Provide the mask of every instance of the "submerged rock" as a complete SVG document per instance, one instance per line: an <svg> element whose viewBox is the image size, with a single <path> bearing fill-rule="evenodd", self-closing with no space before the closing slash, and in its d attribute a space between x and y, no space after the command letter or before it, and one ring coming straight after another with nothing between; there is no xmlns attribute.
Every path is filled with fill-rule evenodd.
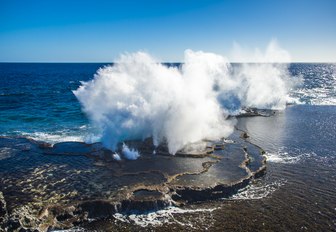
<svg viewBox="0 0 336 232"><path fill-rule="evenodd" d="M241 137L245 139L249 138L249 136L246 132L242 132Z"/></svg>
<svg viewBox="0 0 336 232"><path fill-rule="evenodd" d="M138 213L161 209L171 205L176 206L200 201L211 200L228 197L247 185L252 179L261 175L265 172L265 160L262 149L245 140L246 136L239 136L240 131L236 131L231 140L205 141L200 144L196 144L179 152L174 156L168 155L167 148L164 144L159 147L155 148L149 139L142 141L126 141L127 146L138 150L141 155L137 160L113 159L114 153L102 147L101 143L89 144L78 142L57 143L53 146L28 139L0 137L0 147L11 154L2 157L0 161L0 222L4 229L17 230L21 229L45 231L52 229L64 229L79 225L90 219L112 218L115 213Z"/></svg>

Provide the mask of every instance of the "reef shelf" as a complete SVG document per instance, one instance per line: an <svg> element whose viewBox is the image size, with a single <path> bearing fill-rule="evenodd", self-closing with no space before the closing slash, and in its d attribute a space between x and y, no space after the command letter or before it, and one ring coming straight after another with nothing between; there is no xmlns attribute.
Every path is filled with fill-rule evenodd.
<svg viewBox="0 0 336 232"><path fill-rule="evenodd" d="M67 229L93 218L110 218L116 213L139 213L161 209L170 205L179 206L194 202L218 199L228 197L247 185L250 181L264 173L266 169L266 161L261 148L249 142L247 136L240 136L241 131L236 130L230 140L206 141L205 149L201 151L181 151L174 155L169 155L164 145L156 148L151 144L151 140L126 142L128 146L138 149L141 155L137 160L113 160L113 152L106 149L99 143L89 144L78 142L68 142L58 143L53 145L22 137L0 137L0 221L1 229L10 231L20 229L46 231L50 229Z"/></svg>

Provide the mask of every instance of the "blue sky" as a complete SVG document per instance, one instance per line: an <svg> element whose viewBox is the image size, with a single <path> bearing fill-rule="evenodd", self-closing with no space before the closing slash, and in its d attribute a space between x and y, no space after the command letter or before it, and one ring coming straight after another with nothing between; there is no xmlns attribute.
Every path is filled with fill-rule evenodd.
<svg viewBox="0 0 336 232"><path fill-rule="evenodd" d="M121 53L141 50L149 52L163 61L182 61L184 49L209 51L229 56L234 41L245 47L253 48L255 47L264 48L272 38L276 38L281 46L290 52L293 61L336 61L336 0L229 0L225 1L209 0L158 0L132 1L128 0L112 1L97 0L91 1L39 0L0 0L0 62L111 62Z"/></svg>

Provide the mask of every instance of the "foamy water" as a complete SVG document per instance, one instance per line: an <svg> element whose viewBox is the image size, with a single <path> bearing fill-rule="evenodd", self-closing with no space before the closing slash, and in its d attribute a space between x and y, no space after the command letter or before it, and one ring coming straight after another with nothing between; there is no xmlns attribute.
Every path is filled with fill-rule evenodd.
<svg viewBox="0 0 336 232"><path fill-rule="evenodd" d="M291 164L299 163L300 161L304 161L303 160L316 155L311 153L296 154L295 152L292 153L284 151L281 149L277 152L266 152L265 155L267 159L267 162L272 163Z"/></svg>
<svg viewBox="0 0 336 232"><path fill-rule="evenodd" d="M193 227L193 224L183 221L183 222L176 219L176 215L186 214L201 213L210 213L219 208L205 208L191 209L187 209L176 207L168 207L168 208L160 210L153 212L142 214L136 214L126 215L117 213L113 217L118 220L126 223L130 223L135 224L142 227L154 226L160 226L164 224L179 224L186 227ZM271 196L271 194L286 184L287 181L284 179L280 179L282 180L277 180L270 183L266 183L262 181L258 181L257 183L253 183L227 199L226 197L223 201L228 200L255 200L260 199Z"/></svg>
<svg viewBox="0 0 336 232"><path fill-rule="evenodd" d="M336 64L330 63L324 64L296 64L292 66L291 70L293 74L301 76L303 81L300 87L290 92L290 96L296 99L296 103L302 104L319 105L336 105Z"/></svg>
<svg viewBox="0 0 336 232"><path fill-rule="evenodd" d="M118 214L118 213L114 215L114 218L120 221L129 223L133 223L142 227L153 226L159 226L164 224L168 224L177 223L183 226L190 227L192 227L192 224L179 221L173 216L179 214L180 214L204 212L209 213L213 212L217 208L210 208L188 209L184 209L177 207L168 207L168 208L145 214L134 214L128 215Z"/></svg>
<svg viewBox="0 0 336 232"><path fill-rule="evenodd" d="M295 90L295 95L296 95L300 96L296 98L296 102L294 103L301 104L322 105L336 105L336 90L334 89L327 89L324 87L319 87L321 88L303 89L299 89Z"/></svg>
<svg viewBox="0 0 336 232"><path fill-rule="evenodd" d="M281 179L283 180L277 180L270 183L259 182L258 184L253 183L245 188L240 190L239 191L239 192L228 199L233 200L255 200L264 198L269 196L274 192L286 184L287 180Z"/></svg>
<svg viewBox="0 0 336 232"><path fill-rule="evenodd" d="M84 142L86 138L86 136L84 135L74 134L70 134L66 132L61 131L59 132L48 133L44 132L34 132L30 133L24 132L20 132L19 134L28 138L31 138L38 141L43 141L48 143L53 144L61 142L66 142L70 141L77 142Z"/></svg>

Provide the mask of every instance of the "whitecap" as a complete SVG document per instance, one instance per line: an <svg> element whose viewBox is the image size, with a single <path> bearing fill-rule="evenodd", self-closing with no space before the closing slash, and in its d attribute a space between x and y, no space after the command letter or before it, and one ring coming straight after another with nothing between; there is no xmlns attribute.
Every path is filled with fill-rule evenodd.
<svg viewBox="0 0 336 232"><path fill-rule="evenodd" d="M308 153L298 154L300 155L291 154L287 152L281 151L277 151L279 152L271 153L267 152L265 155L267 159L267 162L274 163L289 164L293 164L297 163L304 158L310 157L312 155Z"/></svg>
<svg viewBox="0 0 336 232"><path fill-rule="evenodd" d="M217 209L216 208L212 208L190 209L184 209L172 206L165 209L159 210L155 212L152 212L144 214L136 214L126 215L118 213L114 214L114 218L120 221L127 223L132 223L142 227L153 226L159 226L164 224L168 224L177 223L183 226L193 226L180 221L178 221L174 216L174 214L194 213L201 212L212 212Z"/></svg>
<svg viewBox="0 0 336 232"><path fill-rule="evenodd" d="M262 183L261 185L255 184L248 185L248 186L242 189L236 194L229 198L231 200L255 200L264 198L268 196L285 184L288 181L284 180L279 180L269 183Z"/></svg>
<svg viewBox="0 0 336 232"><path fill-rule="evenodd" d="M34 132L30 133L24 132L20 132L20 135L36 140L41 141L47 142L53 144L61 142L66 142L70 141L75 142L84 142L85 138L85 136L83 135L76 135L63 132L48 133L44 132Z"/></svg>

